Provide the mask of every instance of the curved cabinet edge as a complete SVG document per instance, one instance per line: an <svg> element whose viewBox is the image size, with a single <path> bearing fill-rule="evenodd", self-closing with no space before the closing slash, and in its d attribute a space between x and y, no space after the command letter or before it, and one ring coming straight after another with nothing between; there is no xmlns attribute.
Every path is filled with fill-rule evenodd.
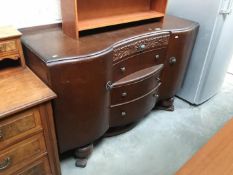
<svg viewBox="0 0 233 175"><path fill-rule="evenodd" d="M196 22L193 26L187 29L183 30L176 30L172 31L172 34L170 38L167 54L164 70L161 77L162 84L160 88L160 100L165 100L174 97L179 89L181 88L183 81L188 65L192 52L196 39L197 34L198 32L199 26Z"/></svg>

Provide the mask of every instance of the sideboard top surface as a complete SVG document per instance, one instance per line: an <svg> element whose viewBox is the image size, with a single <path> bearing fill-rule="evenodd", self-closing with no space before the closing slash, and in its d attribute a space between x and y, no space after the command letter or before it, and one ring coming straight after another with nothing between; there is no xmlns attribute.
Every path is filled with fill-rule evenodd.
<svg viewBox="0 0 233 175"><path fill-rule="evenodd" d="M45 63L51 63L79 57L81 58L89 56L96 54L101 54L102 52L106 52L116 43L125 39L133 37L144 34L147 34L164 31L179 31L192 29L192 28L197 26L198 24L192 21L187 20L171 16L165 16L164 20L162 21L148 23L141 25L134 25L126 27L119 28L114 30L103 30L99 33L90 33L86 35L81 36L78 40L73 39L65 35L62 31L61 27L56 26L48 28L36 29L22 31L24 35L23 35L22 39L24 44L40 57Z"/></svg>

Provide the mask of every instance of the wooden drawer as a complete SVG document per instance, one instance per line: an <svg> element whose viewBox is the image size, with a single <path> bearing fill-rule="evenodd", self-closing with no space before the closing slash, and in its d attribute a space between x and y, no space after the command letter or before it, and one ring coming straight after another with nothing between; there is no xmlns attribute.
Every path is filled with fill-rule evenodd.
<svg viewBox="0 0 233 175"><path fill-rule="evenodd" d="M154 33L140 36L124 40L118 43L114 46L113 53L113 62L116 63L122 60L135 55L139 53L145 52L149 50L153 50L161 48L167 48L168 46L170 35L170 33L168 32L161 32L159 33Z"/></svg>
<svg viewBox="0 0 233 175"><path fill-rule="evenodd" d="M46 157L44 158L43 158L38 161L37 161L31 165L26 167L23 171L19 171L18 173L11 174L14 175L50 175L52 174L50 170L48 158Z"/></svg>
<svg viewBox="0 0 233 175"><path fill-rule="evenodd" d="M10 117L9 119L3 120L0 123L0 150L23 139L24 138L29 136L34 133L38 132L42 130L41 120L40 117L39 108L34 108L32 109L18 114Z"/></svg>
<svg viewBox="0 0 233 175"><path fill-rule="evenodd" d="M123 126L137 121L143 117L151 111L155 105L157 101L159 96L158 95L158 86L150 92L147 94L139 98L129 102L123 104L117 105L112 105L110 109L110 127L112 127Z"/></svg>
<svg viewBox="0 0 233 175"><path fill-rule="evenodd" d="M135 99L144 95L149 92L157 86L160 82L160 74L163 67L162 63L159 65L150 67L134 73L129 75L113 84L113 86L111 92L111 105L119 104L122 103Z"/></svg>
<svg viewBox="0 0 233 175"><path fill-rule="evenodd" d="M141 53L134 56L128 58L118 63L113 66L113 80L114 82L119 80L125 77L126 76L143 69L156 65L163 64L165 60L166 56L166 49L158 49L160 50L155 50Z"/></svg>
<svg viewBox="0 0 233 175"><path fill-rule="evenodd" d="M31 163L40 157L41 157L46 154L46 148L44 140L43 134L38 134L31 138L27 139L0 152L0 175L13 174L11 173L17 172L17 171Z"/></svg>
<svg viewBox="0 0 233 175"><path fill-rule="evenodd" d="M18 53L18 50L16 40L9 40L7 41L0 41L0 56L2 55L6 55L14 53Z"/></svg>

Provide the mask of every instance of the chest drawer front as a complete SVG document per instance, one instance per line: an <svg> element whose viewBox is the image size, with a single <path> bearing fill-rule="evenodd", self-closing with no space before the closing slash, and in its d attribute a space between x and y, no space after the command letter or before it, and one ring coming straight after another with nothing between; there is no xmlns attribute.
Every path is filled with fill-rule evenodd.
<svg viewBox="0 0 233 175"><path fill-rule="evenodd" d="M155 105L158 99L158 87L157 87L147 94L133 101L123 104L119 105L111 106L110 113L110 127L124 126L125 125L135 122L139 120L151 111Z"/></svg>
<svg viewBox="0 0 233 175"><path fill-rule="evenodd" d="M15 40L12 40L8 41L3 41L1 42L0 40L0 54L7 54L9 52L17 52L18 48L17 50L17 45Z"/></svg>
<svg viewBox="0 0 233 175"><path fill-rule="evenodd" d="M151 34L147 36L141 36L133 39L129 39L125 41L123 41L115 46L113 50L113 62L117 62L125 58L145 51L150 50L167 47L169 42L170 34L169 32L162 32L164 33L159 33Z"/></svg>
<svg viewBox="0 0 233 175"><path fill-rule="evenodd" d="M42 128L39 110L38 108L35 108L19 114L18 114L14 116L10 116L9 119L7 119L3 121L0 122L0 150L9 145L14 143L15 142L20 140L24 137L36 132L40 130L42 130Z"/></svg>
<svg viewBox="0 0 233 175"><path fill-rule="evenodd" d="M155 50L146 52L144 53L138 54L134 56L128 58L118 63L113 66L113 80L116 81L117 81L128 75L140 70L143 69L156 65L158 65L164 63L166 56L166 49L158 49L160 50Z"/></svg>
<svg viewBox="0 0 233 175"><path fill-rule="evenodd" d="M153 70L146 73L145 72L146 75L136 77L136 80L132 81L132 80L127 82L127 81L121 84L113 84L113 87L111 91L111 105L114 105L127 102L140 97L146 94L159 85L160 81L160 74L163 66L162 65L160 66L154 66L150 68L143 70L151 70L149 69Z"/></svg>
<svg viewBox="0 0 233 175"><path fill-rule="evenodd" d="M18 170L32 162L34 158L41 156L46 153L46 148L45 146L43 134L38 134L38 135L12 146L7 149L0 152L0 175L12 174L14 172L18 171Z"/></svg>
<svg viewBox="0 0 233 175"><path fill-rule="evenodd" d="M50 167L49 166L49 162L46 156L45 158L43 158L38 161L32 165L26 168L22 171L20 171L19 173L11 174L14 175L51 175Z"/></svg>

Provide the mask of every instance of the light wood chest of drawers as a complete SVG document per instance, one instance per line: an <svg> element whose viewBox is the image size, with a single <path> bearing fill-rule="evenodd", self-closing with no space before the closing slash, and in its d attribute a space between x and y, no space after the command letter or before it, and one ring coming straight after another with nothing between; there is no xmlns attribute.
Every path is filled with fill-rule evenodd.
<svg viewBox="0 0 233 175"><path fill-rule="evenodd" d="M12 27L0 27L0 61L6 59L19 60L22 67L26 66L25 65L25 62L22 48L20 38L22 34L19 31Z"/></svg>
<svg viewBox="0 0 233 175"><path fill-rule="evenodd" d="M6 70L0 72L0 128L0 175L59 175L60 171L56 140L54 129L53 118L50 101L57 96L44 84L27 68L20 67Z"/></svg>

